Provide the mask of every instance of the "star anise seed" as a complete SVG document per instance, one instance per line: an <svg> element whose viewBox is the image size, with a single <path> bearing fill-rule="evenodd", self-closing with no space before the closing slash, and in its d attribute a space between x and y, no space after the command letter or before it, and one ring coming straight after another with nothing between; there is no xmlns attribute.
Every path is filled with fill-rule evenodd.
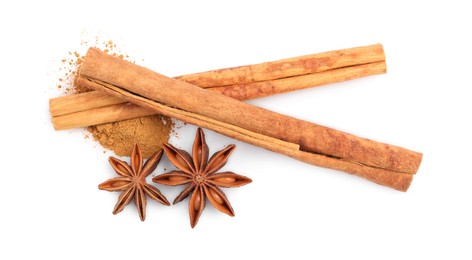
<svg viewBox="0 0 472 260"><path fill-rule="evenodd" d="M234 216L233 208L224 193L218 186L227 188L240 187L253 181L250 178L230 172L215 173L227 163L228 159L236 145L230 145L215 154L208 160L209 150L205 140L203 130L199 128L193 145L192 156L188 153L175 147L168 143L164 144L164 150L169 160L181 171L173 171L154 177L153 181L161 184L174 186L186 184L189 184L174 200L173 204L180 202L192 193L189 203L189 208L190 222L192 229L197 223L199 218L205 207L206 199L218 210L230 216Z"/></svg>
<svg viewBox="0 0 472 260"><path fill-rule="evenodd" d="M170 204L164 195L155 187L147 183L145 179L148 176L155 170L163 154L162 148L149 158L143 166L143 160L142 155L137 144L136 144L133 149L131 157L131 165L129 165L123 161L113 157L109 157L109 162L117 174L121 176L107 180L99 185L99 189L110 191L122 191L113 211L114 215L122 211L126 205L130 203L133 198L141 220L145 221L146 205L147 204L146 195L164 205L169 206Z"/></svg>

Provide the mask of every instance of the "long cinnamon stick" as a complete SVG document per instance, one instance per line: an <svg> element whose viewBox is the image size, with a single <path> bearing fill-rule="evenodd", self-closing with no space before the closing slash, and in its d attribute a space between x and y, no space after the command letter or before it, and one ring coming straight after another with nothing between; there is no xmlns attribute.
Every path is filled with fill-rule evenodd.
<svg viewBox="0 0 472 260"><path fill-rule="evenodd" d="M376 62L385 61L385 55L381 44L372 45L352 48L302 56L257 64L253 65L237 67L187 75L176 77L177 79L206 88L263 81L315 73L345 67Z"/></svg>
<svg viewBox="0 0 472 260"><path fill-rule="evenodd" d="M244 103L217 93L208 91L185 82L166 77L147 69L111 56L97 49L90 48L79 71L78 85L104 91L155 111L187 122L205 127L252 144L258 145L270 150L282 153L312 164L342 170L399 190L406 191L412 178L412 174L416 173L420 164L422 155L406 149L357 137L343 132L290 117ZM280 143L289 144L281 147Z"/></svg>
<svg viewBox="0 0 472 260"><path fill-rule="evenodd" d="M205 72L177 77L184 81L189 80L205 86L211 90L239 100L247 100L285 92L334 83L382 73L386 72L385 56L381 44L341 50L265 63ZM50 111L55 129L60 130L118 121L149 115L151 111L127 105L120 108L116 105L125 101L96 91L88 93L78 94L55 98L50 100ZM249 82L249 78L245 80L246 83L208 87L210 80L214 85L218 82L222 85L232 82L241 82L241 77L247 74L247 71L254 71L255 75L252 80L261 79L269 79L265 81ZM353 57L357 57L356 64L354 64ZM232 75L235 79L231 80L228 75ZM302 75L292 75L298 72ZM217 81L219 76L222 81ZM87 114L86 110L90 110Z"/></svg>

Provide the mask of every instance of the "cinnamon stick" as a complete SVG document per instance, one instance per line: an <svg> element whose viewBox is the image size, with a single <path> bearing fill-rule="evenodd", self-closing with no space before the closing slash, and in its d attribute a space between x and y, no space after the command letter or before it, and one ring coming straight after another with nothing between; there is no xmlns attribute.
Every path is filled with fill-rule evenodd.
<svg viewBox="0 0 472 260"><path fill-rule="evenodd" d="M381 44L372 45L352 48L290 58L258 64L218 70L181 76L175 78L205 88L238 84L271 80L315 73L345 67L376 62L385 61L385 55Z"/></svg>
<svg viewBox="0 0 472 260"><path fill-rule="evenodd" d="M56 130L60 130L77 128L94 125L102 124L108 122L115 122L130 119L153 115L156 115L155 111L127 102L118 104L95 108L87 110L57 116L52 118L53 125Z"/></svg>
<svg viewBox="0 0 472 260"><path fill-rule="evenodd" d="M184 81L188 80L202 85L208 89L239 100L246 100L312 87L335 83L367 76L380 74L386 72L385 58L381 44L367 46L304 56L271 62L206 72L176 77ZM72 95L50 99L50 111L55 129L60 130L118 121L134 118L150 114L150 110L136 109L135 107L126 105L118 109L118 104L126 101L101 93L94 92ZM266 79L266 81L249 82L251 78L246 78L244 82L240 78L248 73L247 71L253 71L254 75L251 80ZM243 82L243 83L223 86L229 82ZM218 82L222 85L212 86ZM232 81L228 75L233 75ZM352 57L357 57L356 62ZM295 76L294 73L301 73ZM90 110L87 114L86 110Z"/></svg>
<svg viewBox="0 0 472 260"><path fill-rule="evenodd" d="M61 115L72 114L78 112L119 104L126 103L126 101L120 98L115 97L99 91L84 92L86 93L75 94L49 99L49 110L52 117L60 116Z"/></svg>
<svg viewBox="0 0 472 260"><path fill-rule="evenodd" d="M114 96L123 98L140 106L146 107L164 115L173 117L186 122L208 128L237 139L275 151L312 164L345 171L402 191L406 191L421 162L422 154L399 147L369 140L326 127L280 114L261 108L250 105L214 92L208 91L185 82L169 78L139 66L108 55L100 50L90 48L79 71L78 84L83 87L104 91Z"/></svg>

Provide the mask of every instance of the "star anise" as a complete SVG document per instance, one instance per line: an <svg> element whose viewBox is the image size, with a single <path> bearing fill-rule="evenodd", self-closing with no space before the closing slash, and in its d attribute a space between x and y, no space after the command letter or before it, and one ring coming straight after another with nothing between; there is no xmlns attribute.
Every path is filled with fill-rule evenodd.
<svg viewBox="0 0 472 260"><path fill-rule="evenodd" d="M186 151L178 149L168 143L164 144L164 151L169 159L180 171L173 171L154 177L153 181L161 184L174 186L178 185L189 184L174 200L173 204L180 202L192 193L189 203L189 208L190 222L192 229L196 225L203 210L204 210L207 198L214 207L220 211L230 216L234 216L233 208L224 193L218 186L229 188L243 186L253 181L247 177L230 172L215 173L225 165L231 153L232 153L236 145L229 145L224 149L215 153L208 161L209 150L205 140L203 130L199 127L193 146L193 158Z"/></svg>
<svg viewBox="0 0 472 260"><path fill-rule="evenodd" d="M145 220L146 206L146 195L164 205L170 205L165 196L155 187L146 182L145 178L155 170L163 154L162 148L149 158L143 166L143 162L142 155L137 144L136 144L132 150L131 161L131 166L125 162L113 157L109 157L109 162L117 174L121 176L107 180L99 185L99 189L110 191L122 191L113 211L113 215L122 211L126 205L130 203L133 198L139 213L140 218L143 222Z"/></svg>

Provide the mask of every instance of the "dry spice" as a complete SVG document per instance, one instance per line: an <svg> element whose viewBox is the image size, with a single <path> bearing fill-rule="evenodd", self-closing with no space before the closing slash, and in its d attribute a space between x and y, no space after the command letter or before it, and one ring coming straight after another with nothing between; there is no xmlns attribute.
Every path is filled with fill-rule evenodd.
<svg viewBox="0 0 472 260"><path fill-rule="evenodd" d="M109 161L116 173L121 176L106 181L99 185L99 189L110 191L122 191L113 211L113 215L122 211L126 205L130 203L133 198L141 220L145 221L146 206L147 200L146 195L164 205L169 206L170 204L165 197L158 189L146 182L145 178L151 174L156 168L161 158L163 153L162 149L158 151L148 159L143 166L143 158L138 145L135 145L131 156L131 165L129 165L125 162L113 157L109 157Z"/></svg>
<svg viewBox="0 0 472 260"><path fill-rule="evenodd" d="M189 203L189 207L190 223L193 229L197 223L201 214L205 208L206 198L218 210L230 216L234 216L234 211L230 203L224 193L218 186L229 188L238 187L248 184L253 181L247 177L230 172L215 173L227 163L228 159L236 145L229 145L224 149L217 152L208 160L209 155L209 151L203 131L200 127L197 132L193 147L193 157L185 151L177 148L167 143L163 146L168 159L181 171L173 171L154 177L153 181L161 184L174 186L178 185L189 184L174 200L173 204L180 202L192 193Z"/></svg>
<svg viewBox="0 0 472 260"><path fill-rule="evenodd" d="M144 158L148 158L156 151L162 148L163 144L169 140L170 134L172 129L173 123L170 118L158 115L151 116L117 122L104 124L88 127L88 131L92 133L94 140L98 141L103 147L114 151L117 156L129 156L133 148L134 144L139 144Z"/></svg>
<svg viewBox="0 0 472 260"><path fill-rule="evenodd" d="M236 100L227 96L200 88L185 82L167 77L153 71L106 54L97 49L91 48L84 59L77 82L82 85L93 89L106 92L113 96L123 98L137 105L153 110L157 113L175 118L198 126L207 128L236 139L271 150L314 165L344 171L383 185L402 191L407 190L421 163L422 154L400 147L370 140L331 128L278 113Z"/></svg>

